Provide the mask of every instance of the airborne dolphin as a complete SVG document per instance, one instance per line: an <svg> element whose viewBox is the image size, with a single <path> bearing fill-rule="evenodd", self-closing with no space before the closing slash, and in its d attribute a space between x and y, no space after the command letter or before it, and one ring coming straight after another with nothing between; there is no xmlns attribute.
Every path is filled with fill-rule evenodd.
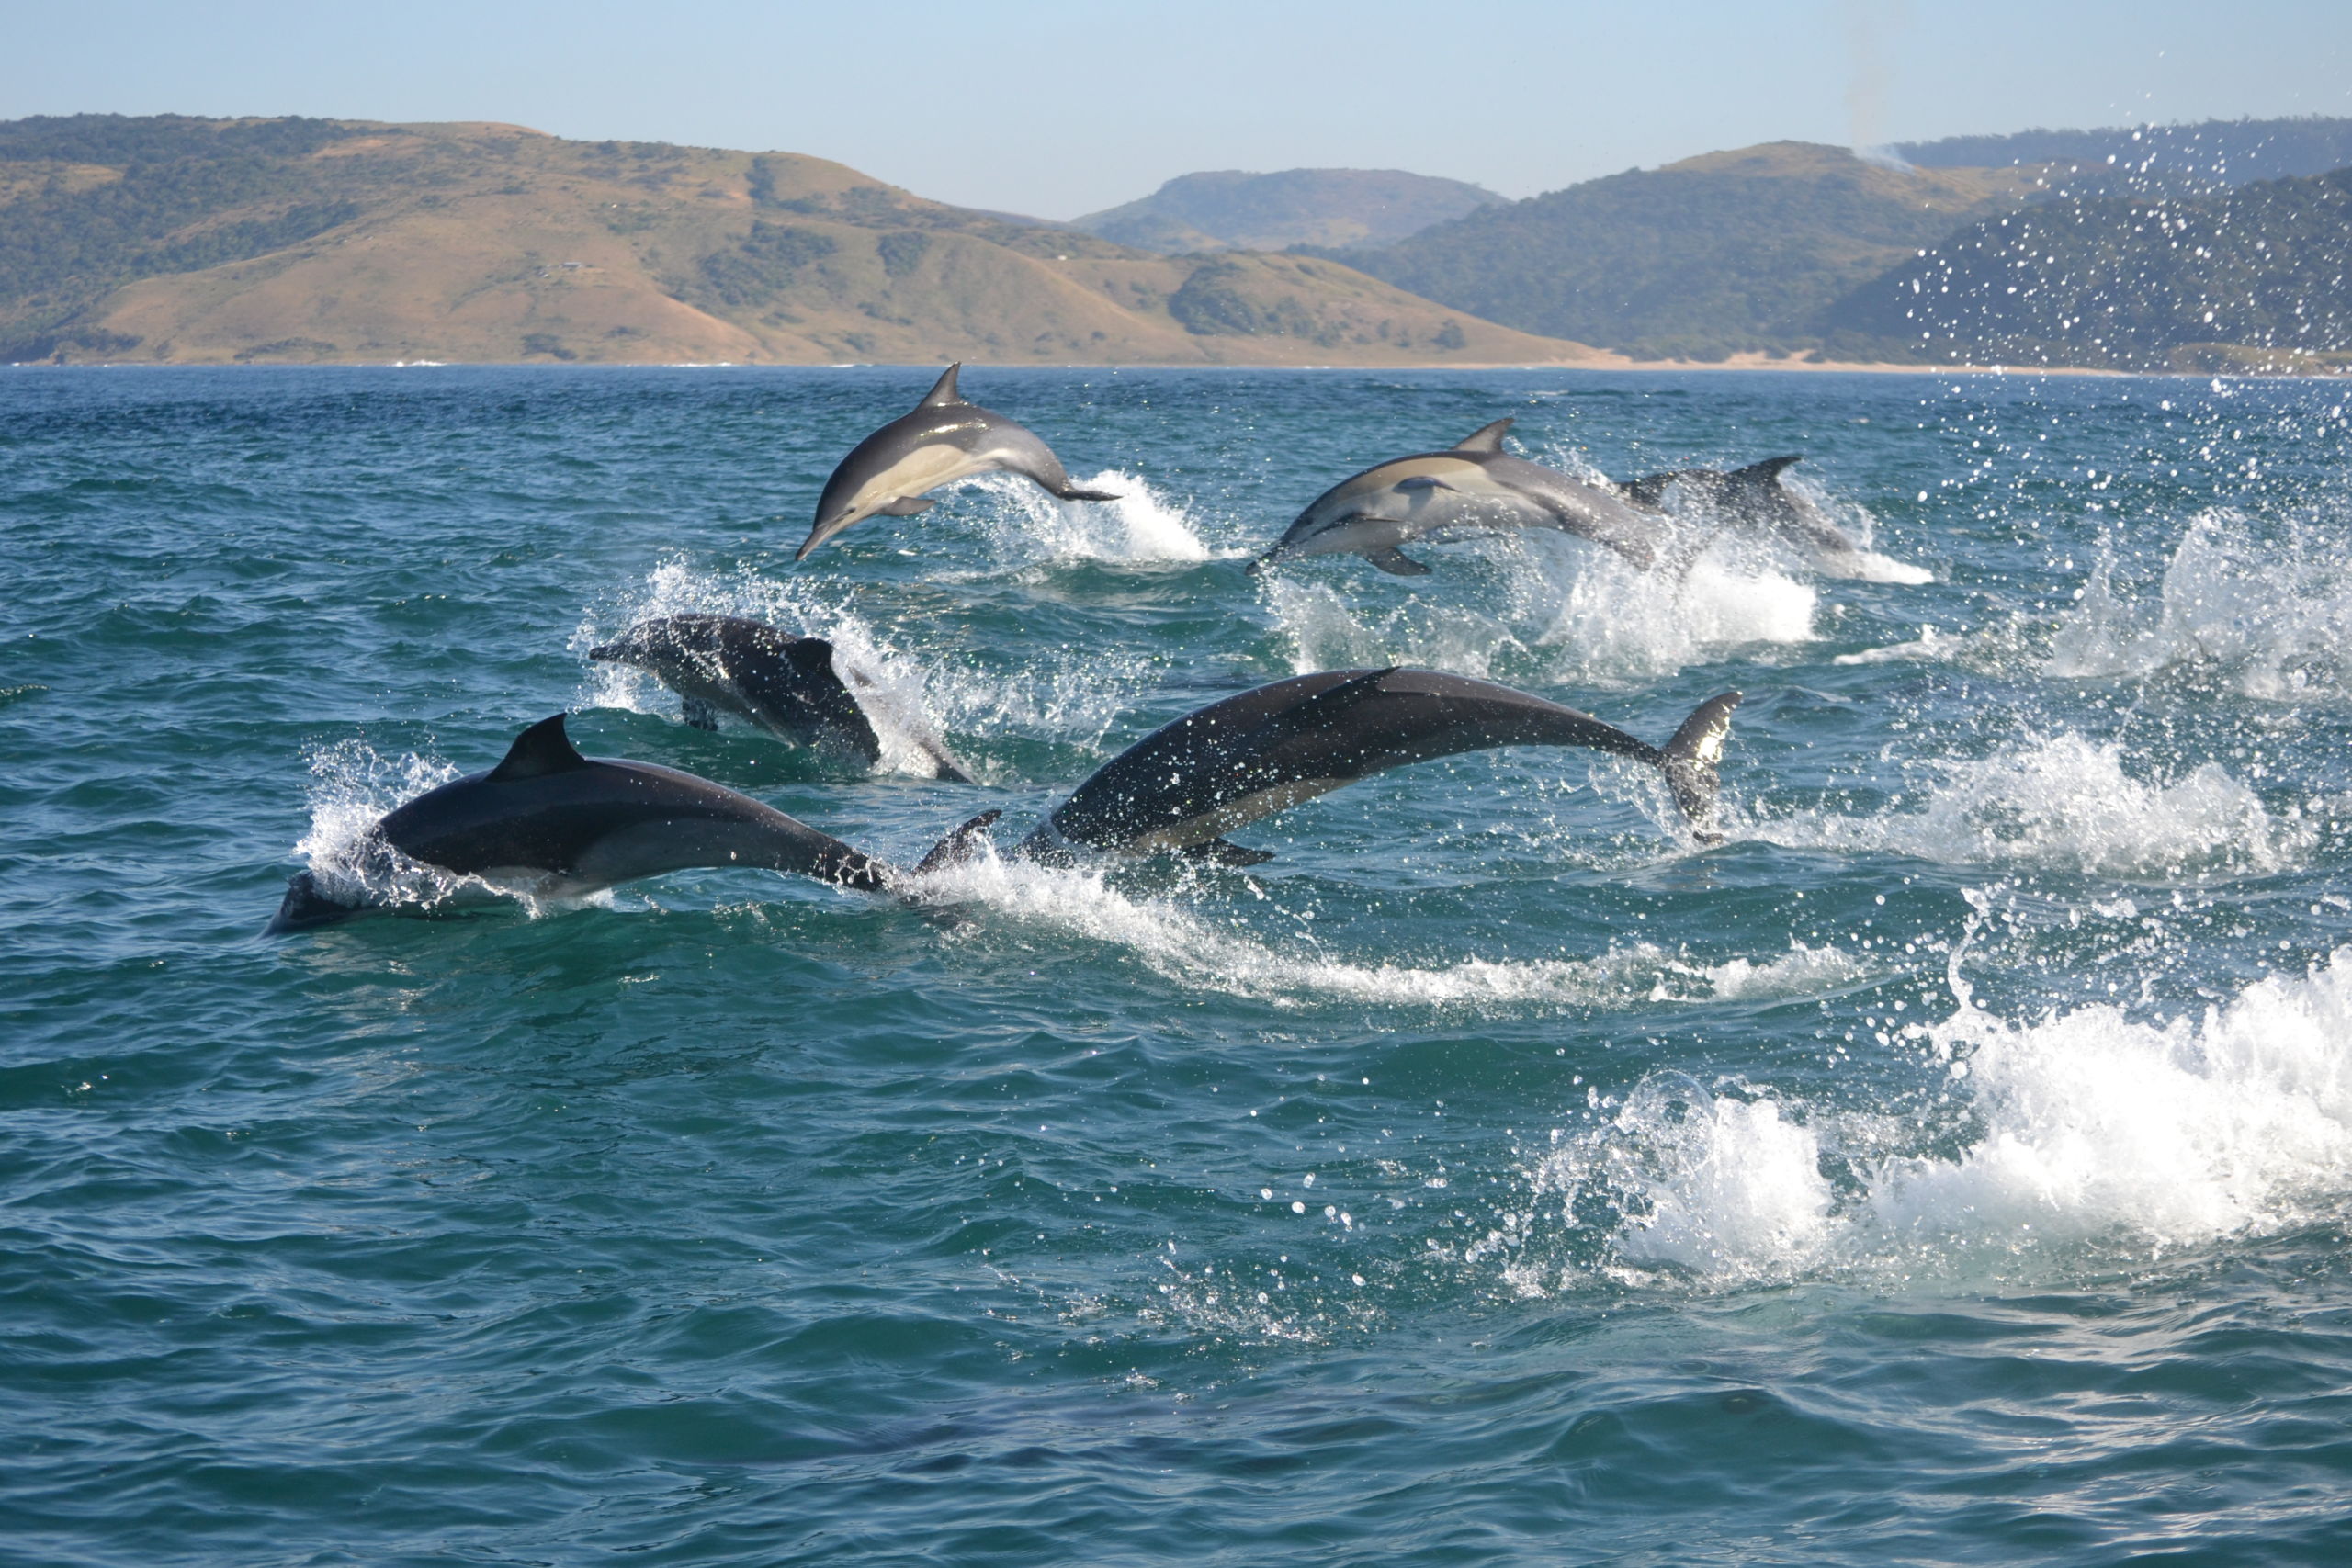
<svg viewBox="0 0 2352 1568"><path fill-rule="evenodd" d="M951 366L914 410L867 435L842 460L821 491L811 533L795 555L802 560L831 537L872 514L909 516L929 509L934 502L920 498L931 491L977 474L1001 470L1025 476L1059 499L1091 501L1119 500L1118 494L1074 488L1057 457L1039 437L1012 420L962 400L956 389L960 364Z"/></svg>
<svg viewBox="0 0 2352 1568"><path fill-rule="evenodd" d="M443 784L385 815L369 832L368 857L389 867L396 855L435 870L534 897L571 897L691 866L758 866L804 875L851 888L872 891L885 886L886 869L867 855L762 803L692 774L651 764L585 759L572 747L561 713L524 729L497 768ZM367 903L364 894L342 898L308 870L294 876L269 930L275 933L321 925L356 912Z"/></svg>
<svg viewBox="0 0 2352 1568"><path fill-rule="evenodd" d="M1382 570L1399 575L1425 575L1429 567L1401 553L1398 547L1431 534L1500 532L1527 527L1558 528L1604 545L1642 568L1654 564L1658 528L1620 497L1544 466L1505 454L1500 440L1515 421L1506 418L1485 426L1450 450L1418 454L1384 462L1334 486L1306 507L1277 543L1247 569L1253 572L1280 558L1345 553L1360 554Z"/></svg>
<svg viewBox="0 0 2352 1568"><path fill-rule="evenodd" d="M1774 457L1731 471L1702 468L1670 470L1612 485L1630 503L1647 512L1664 512L1668 490L1677 487L1711 515L1758 531L1776 534L1790 543L1829 558L1860 556L1862 547L1840 528L1808 497L1787 487L1781 477L1785 469L1803 459L1800 454Z"/></svg>
<svg viewBox="0 0 2352 1568"><path fill-rule="evenodd" d="M1393 668L1319 672L1279 681L1210 705L1154 732L1101 768L1058 806L1020 848L1025 855L1053 859L1079 847L1136 857L1170 852L1233 865L1257 864L1272 855L1227 842L1221 835L1294 805L1389 769L1470 750L1510 745L1577 746L1624 756L1660 769L1698 837L1711 842L1718 767L1738 692L1726 693L1700 705L1664 748L1654 747L1585 713L1499 684L1436 671ZM936 863L959 852L953 837L931 857Z"/></svg>
<svg viewBox="0 0 2352 1568"><path fill-rule="evenodd" d="M799 745L846 754L871 767L881 756L881 743L867 714L842 675L836 650L825 638L792 636L763 623L729 615L690 615L655 618L636 625L616 640L591 648L590 659L647 669L681 695L687 722L704 729L717 729L718 712L726 712ZM937 779L972 782L934 738L918 733L909 738L932 761Z"/></svg>

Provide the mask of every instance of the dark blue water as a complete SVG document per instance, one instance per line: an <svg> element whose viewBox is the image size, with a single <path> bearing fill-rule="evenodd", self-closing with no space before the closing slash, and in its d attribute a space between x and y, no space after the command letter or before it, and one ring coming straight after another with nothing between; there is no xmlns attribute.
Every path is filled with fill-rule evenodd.
<svg viewBox="0 0 2352 1568"><path fill-rule="evenodd" d="M2352 1559L2352 887L2351 437L2340 383L1717 374L972 371L966 392L1025 421L1128 502L1068 508L987 480L918 519L875 519L794 568L816 492L841 451L920 395L932 370L446 370L0 372L0 1555L22 1562L580 1563L2335 1562ZM1237 834L1279 858L1250 872L971 866L909 907L756 873L686 872L573 907L375 919L288 941L260 935L289 872L346 854L371 817L566 707L583 749L692 769L901 863L987 805L1017 834L1098 763L1170 716L1304 669L1425 663L1532 688L1658 739L1702 697L1744 688L1725 773L1729 842L1697 846L1647 779L1584 753L1505 750L1392 773ZM1250 580L1239 567L1324 486L1379 457L1446 444L1508 412L1531 455L1617 475L1802 450L1804 480L1878 552L1862 581L1726 540L1679 576L1644 577L1565 536L1437 546L1414 581L1327 558ZM583 656L642 613L726 608L833 637L909 726L936 725L983 784L933 783L899 750L862 777L747 729L692 730L662 691Z"/></svg>

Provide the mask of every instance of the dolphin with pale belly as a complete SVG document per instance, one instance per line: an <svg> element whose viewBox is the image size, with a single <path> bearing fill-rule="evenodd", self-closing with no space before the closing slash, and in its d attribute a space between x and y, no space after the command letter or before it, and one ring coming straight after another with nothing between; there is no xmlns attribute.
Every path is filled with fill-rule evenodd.
<svg viewBox="0 0 2352 1568"><path fill-rule="evenodd" d="M443 784L388 813L371 828L361 855L365 872L394 873L402 860L452 878L447 892L509 893L534 898L571 898L688 867L756 867L799 874L851 889L876 891L885 887L890 869L854 848L766 805L697 776L654 764L584 758L570 743L561 714L525 728L496 768ZM294 875L269 931L287 932L337 921L379 902L368 886L335 886L311 869Z"/></svg>
<svg viewBox="0 0 2352 1568"><path fill-rule="evenodd" d="M1074 487L1056 455L1038 436L1014 421L963 400L956 389L960 365L951 365L915 410L869 434L841 461L821 492L812 530L795 556L802 560L828 540L867 516L914 516L936 503L922 497L932 491L972 476L998 471L1021 474L1062 501L1111 501L1119 494Z"/></svg>
<svg viewBox="0 0 2352 1568"><path fill-rule="evenodd" d="M1380 570L1396 575L1426 575L1430 567L1403 554L1399 547L1428 536L1506 532L1527 527L1552 527L1585 537L1646 569L1656 562L1661 526L1616 494L1503 451L1500 440L1515 421L1506 418L1487 425L1449 450L1418 454L1384 462L1341 482L1310 503L1274 546L1248 568L1252 573L1280 559L1344 553L1361 555Z"/></svg>
<svg viewBox="0 0 2352 1568"><path fill-rule="evenodd" d="M1654 746L1590 715L1493 682L1433 671L1393 668L1316 672L1272 682L1207 705L1157 730L1099 769L1048 815L1015 852L1025 858L1062 863L1088 852L1130 857L1170 853L1210 863L1244 867L1272 859L1271 852L1231 843L1222 835L1312 798L1390 769L1474 750L1515 745L1577 746L1620 756L1658 769L1699 841L1721 841L1715 820L1718 770L1739 692L1724 693L1698 705L1664 746ZM932 852L920 870L933 870L967 860L999 813L991 811L966 824Z"/></svg>

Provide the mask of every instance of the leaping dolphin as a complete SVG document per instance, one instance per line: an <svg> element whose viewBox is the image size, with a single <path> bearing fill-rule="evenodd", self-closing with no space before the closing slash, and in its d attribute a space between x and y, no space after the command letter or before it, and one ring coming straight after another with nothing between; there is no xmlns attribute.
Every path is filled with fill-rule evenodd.
<svg viewBox="0 0 2352 1568"><path fill-rule="evenodd" d="M871 515L910 516L935 504L922 498L928 491L982 472L1003 471L1023 475L1062 500L1103 501L1119 499L1118 494L1073 487L1057 457L1038 436L1012 420L963 400L956 389L960 364L951 365L913 411L867 435L842 460L821 491L812 529L795 557L803 560L828 539Z"/></svg>
<svg viewBox="0 0 2352 1568"><path fill-rule="evenodd" d="M1394 668L1318 672L1279 681L1210 705L1154 732L1101 768L1054 810L1017 852L1031 858L1058 859L1080 848L1134 857L1169 852L1228 865L1259 864L1272 854L1227 842L1224 833L1385 770L1470 750L1521 744L1586 747L1658 767L1701 840L1719 841L1713 821L1719 765L1738 692L1724 693L1699 705L1661 749L1583 713L1499 684L1431 671ZM980 818L941 844L925 864L953 863L989 818Z"/></svg>
<svg viewBox="0 0 2352 1568"><path fill-rule="evenodd" d="M1430 569L1397 547L1431 534L1493 533L1528 527L1555 527L1604 545L1644 569L1655 563L1658 528L1622 498L1555 469L1506 454L1500 441L1515 421L1506 417L1484 427L1450 450L1418 454L1380 463L1334 486L1306 508L1278 542L1248 568L1252 573L1281 558L1345 553L1360 554L1383 571L1399 575L1425 575Z"/></svg>
<svg viewBox="0 0 2352 1568"><path fill-rule="evenodd" d="M560 713L524 729L497 767L443 784L387 814L372 828L367 858L389 868L395 854L430 868L532 897L573 897L688 867L760 867L804 875L848 888L875 891L885 886L887 868L867 855L770 807L695 775L649 763L585 759L572 747ZM340 896L310 870L294 875L269 931L279 933L329 923L367 907L365 894Z"/></svg>
<svg viewBox="0 0 2352 1568"><path fill-rule="evenodd" d="M681 695L687 723L713 730L722 711L797 744L846 755L870 767L881 758L881 740L850 683L866 684L854 673L844 680L835 648L824 638L793 636L763 623L731 616L689 615L654 618L639 624L614 641L591 648L590 659L646 669ZM933 764L935 778L972 783L936 739L920 732L908 738Z"/></svg>
<svg viewBox="0 0 2352 1568"><path fill-rule="evenodd" d="M1646 512L1664 513L1668 491L1677 486L1710 515L1759 531L1775 534L1792 545L1830 558L1860 556L1862 547L1833 522L1812 499L1788 488L1781 479L1784 469L1802 460L1802 455L1786 455L1728 471L1702 468L1670 470L1612 485L1632 504Z"/></svg>

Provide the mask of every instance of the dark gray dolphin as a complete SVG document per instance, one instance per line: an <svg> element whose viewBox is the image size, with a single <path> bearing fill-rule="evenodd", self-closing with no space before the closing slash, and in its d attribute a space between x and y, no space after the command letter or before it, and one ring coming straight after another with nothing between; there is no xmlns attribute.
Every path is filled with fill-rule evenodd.
<svg viewBox="0 0 2352 1568"><path fill-rule="evenodd" d="M913 516L935 504L922 498L928 491L977 474L1000 470L1023 475L1060 499L1091 501L1119 500L1118 494L1074 488L1057 456L1031 431L1006 417L964 400L956 390L960 364L951 365L914 411L868 434L841 461L821 492L810 534L796 554L802 560L831 536L871 515Z"/></svg>
<svg viewBox="0 0 2352 1568"><path fill-rule="evenodd" d="M746 618L705 615L658 617L638 624L614 641L591 648L590 659L646 669L680 694L688 724L717 729L718 712L729 713L794 743L844 754L870 767L881 758L881 744L870 718L842 674L833 646L824 638L795 636ZM934 738L916 733L908 739L933 761L935 778L972 783Z"/></svg>
<svg viewBox="0 0 2352 1568"><path fill-rule="evenodd" d="M1668 491L1678 487L1708 515L1758 531L1773 534L1792 544L1828 557L1859 557L1862 549L1808 497L1785 486L1781 477L1785 469L1803 459L1800 454L1774 457L1732 471L1700 468L1668 470L1613 485L1634 506L1652 513L1665 512Z"/></svg>
<svg viewBox="0 0 2352 1568"><path fill-rule="evenodd" d="M442 785L386 814L371 830L368 859L389 871L395 857L533 897L570 897L692 866L752 866L805 875L849 888L875 890L885 886L887 868L859 851L752 798L699 777L653 764L586 759L572 747L560 714L524 729L497 768ZM341 898L310 870L295 875L269 931L287 931L326 923L365 908L364 894Z"/></svg>
<svg viewBox="0 0 2352 1568"><path fill-rule="evenodd" d="M1344 553L1360 554L1382 570L1399 575L1423 575L1430 569L1400 552L1399 546L1432 534L1496 533L1528 527L1553 527L1593 540L1645 568L1655 563L1659 528L1618 495L1503 451L1500 441L1514 421L1508 418L1488 424L1447 451L1417 454L1381 463L1341 482L1310 503L1275 544L1248 568L1251 572L1282 558Z"/></svg>
<svg viewBox="0 0 2352 1568"><path fill-rule="evenodd" d="M1718 768L1738 693L1726 693L1699 705L1664 748L1654 747L1587 714L1499 684L1436 671L1394 668L1319 672L1273 682L1208 705L1156 731L1094 773L1020 847L1030 857L1056 858L1080 848L1133 856L1172 852L1233 865L1257 864L1272 856L1224 841L1223 834L1295 804L1389 769L1466 751L1509 745L1577 746L1624 756L1660 769L1698 837L1711 842ZM958 852L953 836L932 858L938 861Z"/></svg>

